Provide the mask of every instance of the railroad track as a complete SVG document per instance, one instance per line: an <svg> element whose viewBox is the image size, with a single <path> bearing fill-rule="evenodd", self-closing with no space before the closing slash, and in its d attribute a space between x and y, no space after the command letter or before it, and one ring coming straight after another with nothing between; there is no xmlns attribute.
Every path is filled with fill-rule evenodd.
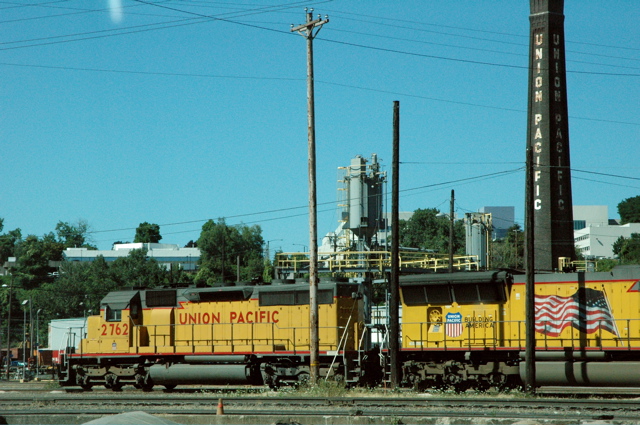
<svg viewBox="0 0 640 425"><path fill-rule="evenodd" d="M302 418L311 416L332 417L380 417L393 421L399 418L429 418L440 417L463 418L509 418L577 421L588 420L615 420L636 423L640 421L640 406L636 400L547 399L538 397L522 398L496 397L373 397L283 397L279 396L247 397L230 397L222 397L225 415L238 415L258 417ZM203 417L216 415L220 395L202 394L195 395L175 394L139 394L135 396L131 394L79 394L55 393L26 395L22 394L5 394L0 400L0 410L6 418L33 415L50 418L100 416L121 413L127 411L142 411L155 415L178 415L182 417Z"/></svg>

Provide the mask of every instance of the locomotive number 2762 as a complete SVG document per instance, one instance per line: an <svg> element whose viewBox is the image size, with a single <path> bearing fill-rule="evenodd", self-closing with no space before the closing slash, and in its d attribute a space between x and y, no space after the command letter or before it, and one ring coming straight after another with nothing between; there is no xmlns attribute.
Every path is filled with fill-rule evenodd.
<svg viewBox="0 0 640 425"><path fill-rule="evenodd" d="M129 328L129 324L122 324L118 323L116 324L113 323L109 324L101 324L102 331L101 336L113 335L128 335Z"/></svg>

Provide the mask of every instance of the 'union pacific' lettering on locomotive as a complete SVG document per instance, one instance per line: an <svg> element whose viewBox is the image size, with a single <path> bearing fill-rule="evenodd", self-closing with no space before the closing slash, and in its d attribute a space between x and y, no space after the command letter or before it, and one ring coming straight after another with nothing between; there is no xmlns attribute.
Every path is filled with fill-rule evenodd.
<svg viewBox="0 0 640 425"><path fill-rule="evenodd" d="M465 317L464 320L466 328L495 328L495 321L490 317L486 317L480 316L482 317L471 316L473 317Z"/></svg>
<svg viewBox="0 0 640 425"><path fill-rule="evenodd" d="M279 311L266 311L235 312L230 312L227 323L279 323ZM199 312L193 313L179 312L178 321L180 325L189 324L206 324L221 323L221 313Z"/></svg>
<svg viewBox="0 0 640 425"><path fill-rule="evenodd" d="M279 319L276 317L279 315L279 311L266 311L262 310L262 311L237 312L230 312L230 323L278 323Z"/></svg>
<svg viewBox="0 0 640 425"><path fill-rule="evenodd" d="M184 313L179 313L178 321L181 325L188 324L201 324L220 323L220 312L214 313L205 312L203 313L198 312L196 313Z"/></svg>

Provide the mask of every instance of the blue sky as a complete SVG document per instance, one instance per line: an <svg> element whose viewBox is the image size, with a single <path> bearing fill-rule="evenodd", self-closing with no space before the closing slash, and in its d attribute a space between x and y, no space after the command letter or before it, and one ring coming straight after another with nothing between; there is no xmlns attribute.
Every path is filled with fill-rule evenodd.
<svg viewBox="0 0 640 425"><path fill-rule="evenodd" d="M298 2L178 0L65 1L27 0L0 3L0 105L1 180L0 211L6 231L21 227L24 236L52 232L58 221L88 221L95 245L109 250L113 241L131 241L140 222L159 223L164 242L183 245L198 238L203 222L224 217L228 224L259 224L272 250L297 251L308 245L306 46L303 36L290 33L290 25L305 22L304 6L330 18L314 41L317 157L318 236L334 230L341 212L336 202L340 172L357 154L368 158L375 152L391 178L393 101L400 101L400 211L435 207L448 212L450 191L455 189L458 215L487 206L515 206L516 222L524 222L524 174L522 170L525 158L529 16L529 1L336 1ZM617 217L617 203L639 194L640 7L636 0L606 1L565 1L565 23L573 197L575 205L608 205L610 218Z"/></svg>

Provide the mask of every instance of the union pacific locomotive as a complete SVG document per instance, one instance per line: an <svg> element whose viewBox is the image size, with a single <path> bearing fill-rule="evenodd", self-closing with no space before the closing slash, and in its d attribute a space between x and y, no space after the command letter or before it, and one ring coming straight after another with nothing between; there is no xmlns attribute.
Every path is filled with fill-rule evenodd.
<svg viewBox="0 0 640 425"><path fill-rule="evenodd" d="M79 385L86 389L98 384L117 390L127 383L149 391L155 384L171 388L177 385L196 384L267 385L271 387L302 382L309 377L309 295L307 282L274 281L273 285L194 288L135 289L109 293L102 302L100 315L88 317L86 336L77 351L66 355L60 379L61 385ZM417 388L507 388L522 385L525 366L525 277L503 271L443 273L409 274L400 277L401 310L400 361L403 384ZM536 381L538 385L640 385L640 266L625 266L606 273L556 273L536 275ZM376 340L366 333L373 328L385 328L385 323L370 323L364 285L339 279L327 279L319 282L319 339L321 376L354 385L374 385L385 380L389 370L386 342L391 335Z"/></svg>
<svg viewBox="0 0 640 425"><path fill-rule="evenodd" d="M79 385L86 390L98 384L117 390L127 383L149 391L154 385L162 385L169 389L181 384L282 385L305 381L309 375L310 340L309 335L309 284L275 281L271 286L231 286L195 288L134 289L109 293L101 302L100 315L88 317L86 334L77 352L67 354L60 376L61 385ZM358 284L333 279L321 281L318 286L320 371L323 377L359 383L365 378L356 347L363 310Z"/></svg>
<svg viewBox="0 0 640 425"><path fill-rule="evenodd" d="M404 382L420 388L449 386L457 389L520 386L525 376L525 275L512 276L503 272L488 272L418 275L401 277L402 311L401 357ZM640 386L640 266L616 267L612 272L535 274L536 384L541 385Z"/></svg>

